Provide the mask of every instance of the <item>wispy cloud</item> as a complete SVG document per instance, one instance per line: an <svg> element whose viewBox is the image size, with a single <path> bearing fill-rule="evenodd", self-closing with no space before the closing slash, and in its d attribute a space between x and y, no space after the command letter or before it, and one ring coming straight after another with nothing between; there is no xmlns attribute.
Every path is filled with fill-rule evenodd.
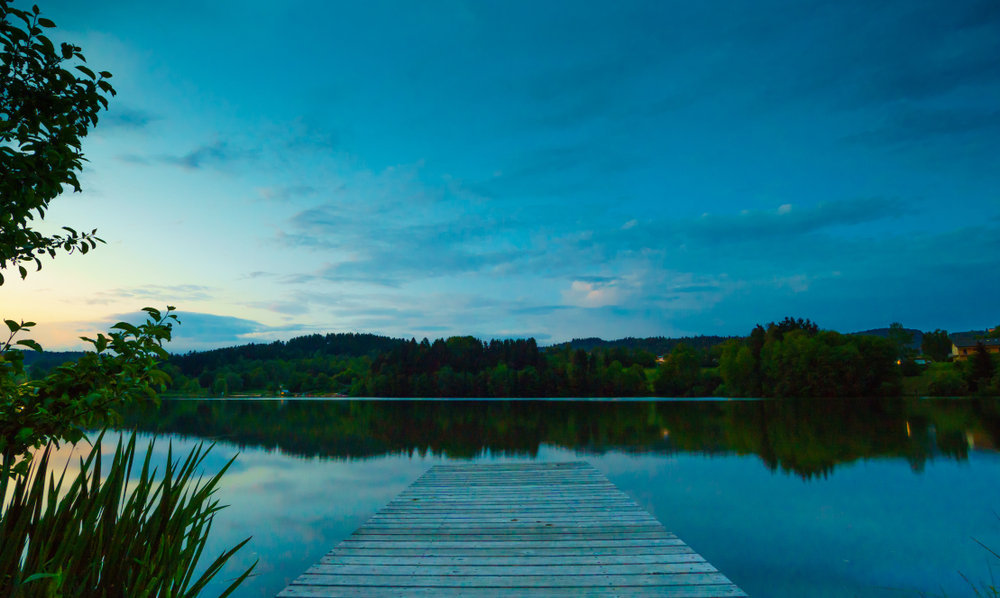
<svg viewBox="0 0 1000 598"><path fill-rule="evenodd" d="M127 300L139 300L174 303L184 301L200 301L212 299L217 289L211 287L199 285L146 285L136 287L118 288L99 292L85 299L84 302L91 305L102 305L121 302Z"/></svg>
<svg viewBox="0 0 1000 598"><path fill-rule="evenodd" d="M175 156L165 155L158 158L161 162L181 167L187 170L199 170L206 167L220 167L235 162L254 158L258 153L255 151L232 148L229 143L224 141L217 141L209 145L203 145L181 156Z"/></svg>
<svg viewBox="0 0 1000 598"><path fill-rule="evenodd" d="M266 342L309 331L306 327L300 324L292 324L284 326L268 326L256 321L236 317L196 312L180 311L176 313L181 324L173 326L171 342L165 347L173 352L228 346L253 342ZM143 323L147 316L143 313L130 312L112 315L104 319L88 325L93 328L106 329L115 322L124 321L136 324Z"/></svg>
<svg viewBox="0 0 1000 598"><path fill-rule="evenodd" d="M103 127L127 129L141 129L146 127L151 123L162 119L163 118L145 110L131 108L117 104L113 104L108 114L100 116L99 127Z"/></svg>
<svg viewBox="0 0 1000 598"><path fill-rule="evenodd" d="M259 188L258 191L261 198L267 201L290 201L297 198L311 196L317 194L317 188L306 185L290 185L288 186L280 186Z"/></svg>

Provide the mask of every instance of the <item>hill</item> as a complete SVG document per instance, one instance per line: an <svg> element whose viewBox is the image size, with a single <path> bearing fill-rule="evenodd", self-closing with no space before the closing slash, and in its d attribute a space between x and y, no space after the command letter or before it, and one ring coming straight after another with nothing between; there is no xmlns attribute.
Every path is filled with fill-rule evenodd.
<svg viewBox="0 0 1000 598"><path fill-rule="evenodd" d="M290 361L320 356L358 357L365 356L373 357L391 350L406 340L371 334L351 333L332 333L324 335L317 334L293 338L286 342L278 341L267 344L253 344L171 356L171 364L175 366L185 375L196 376L207 369L212 370L243 360L251 361L272 360Z"/></svg>
<svg viewBox="0 0 1000 598"><path fill-rule="evenodd" d="M889 338L889 328L879 328L859 332L849 333L850 335L861 336L874 336L882 338ZM905 331L913 335L913 341L907 346L918 351L922 342L923 332L916 329L904 329Z"/></svg>

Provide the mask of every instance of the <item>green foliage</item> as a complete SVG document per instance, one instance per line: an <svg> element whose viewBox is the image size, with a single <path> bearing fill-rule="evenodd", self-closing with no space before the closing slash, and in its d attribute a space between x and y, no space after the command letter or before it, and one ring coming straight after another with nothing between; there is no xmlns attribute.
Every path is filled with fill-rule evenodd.
<svg viewBox="0 0 1000 598"><path fill-rule="evenodd" d="M896 345L892 341L871 336L847 336L831 331L820 331L808 321L801 323L788 318L780 324L769 324L766 330L758 325L745 344L732 341L725 346L720 361L720 370L727 395L738 397L835 397L894 396L901 392L899 372L896 366Z"/></svg>
<svg viewBox="0 0 1000 598"><path fill-rule="evenodd" d="M907 359L911 350L909 345L913 343L913 334L909 332L899 322L895 322L890 325L888 332L888 339L893 342L897 351L897 359Z"/></svg>
<svg viewBox="0 0 1000 598"><path fill-rule="evenodd" d="M0 511L0 594L14 598L63 598L148 596L195 598L221 570L230 557L250 539L216 558L197 579L193 577L215 514L222 508L213 497L219 482L232 460L207 482L195 477L210 449L199 445L181 462L170 449L161 479L156 481L156 471L150 468L154 445L150 443L137 478L132 477L136 438L134 432L128 443L119 442L108 471L101 472L101 437L81 463L79 473L66 484L65 472L57 479L49 474L51 444L38 456L28 475L18 476L12 485L6 464L0 475L0 496L10 496ZM221 596L226 597L250 574L256 563L229 586Z"/></svg>
<svg viewBox="0 0 1000 598"><path fill-rule="evenodd" d="M693 389L698 386L701 379L701 359L695 351L684 344L678 344L671 353L659 367L654 383L654 389L657 395L661 396L684 397Z"/></svg>
<svg viewBox="0 0 1000 598"><path fill-rule="evenodd" d="M0 501L5 501L0 512L0 589L3 595L20 597L121 596L195 596L242 544L218 558L198 580L191 580L218 505L210 499L221 473L206 484L190 482L205 453L199 448L179 467L170 457L162 482L155 487L149 469L152 444L133 492L128 494L134 451L134 437L124 449L120 443L108 477L102 482L99 444L81 466L81 473L66 489L52 477L46 488L49 450L43 451L34 469L30 462L41 446L82 440L85 430L116 421L115 407L156 397L170 380L157 363L169 357L161 344L170 339L174 307L164 312L146 307L148 321L138 327L122 321L94 339L82 337L94 350L38 379L28 379L21 347L42 352L36 341L14 338L34 326L31 322L4 320L10 335L0 345ZM56 25L41 16L37 5L30 12L9 7L9 0L0 0L0 271L15 266L23 279L30 264L41 270L41 256L55 257L58 250L86 253L102 241L94 234L63 227L68 234L44 235L31 226L44 218L51 201L67 187L80 191L77 173L83 169L82 141L115 91L107 81L112 74L89 69L79 47L64 42L58 50L42 30ZM247 572L231 586L226 595L246 578Z"/></svg>
<svg viewBox="0 0 1000 598"><path fill-rule="evenodd" d="M941 397L949 397L964 396L968 391L968 385L958 373L951 372L937 377L929 384L929 392L930 396Z"/></svg>
<svg viewBox="0 0 1000 598"><path fill-rule="evenodd" d="M976 392L979 391L985 394L992 394L993 390L991 382L997 369L997 367L983 342L978 340L975 351L968 361L967 375L966 380L970 391Z"/></svg>
<svg viewBox="0 0 1000 598"><path fill-rule="evenodd" d="M610 351L617 349L630 350L628 352L643 351L655 361L655 356L669 354L677 345L683 343L699 352L721 345L729 337L703 336L674 338L658 337L638 338L630 337L609 341L594 337L573 340L558 347L570 346L573 350L581 348L591 353L595 348ZM611 360L618 360L628 367L631 363L626 364L619 353ZM644 367L654 367L655 363L643 363Z"/></svg>
<svg viewBox="0 0 1000 598"><path fill-rule="evenodd" d="M952 343L946 330L937 329L932 332L924 332L921 347L922 352L933 360L939 362L946 361L951 352L952 347Z"/></svg>
<svg viewBox="0 0 1000 598"><path fill-rule="evenodd" d="M27 276L26 263L41 269L41 255L55 256L58 249L86 253L102 240L94 236L97 230L87 233L64 227L68 234L46 236L30 226L35 217L43 219L50 203L67 185L80 192L77 176L84 162L80 141L98 121L98 113L115 93L108 81L112 74L104 71L96 73L82 64L64 68L74 63L86 63L80 48L63 42L58 50L42 30L56 25L41 16L37 6L30 11L11 8L7 0L0 0L0 150L0 270L16 266L22 279Z"/></svg>
<svg viewBox="0 0 1000 598"><path fill-rule="evenodd" d="M751 348L745 345L738 340L734 339L726 342L720 361L720 369L727 392L730 396L754 396L755 390L759 385L757 381L759 374L759 366Z"/></svg>
<svg viewBox="0 0 1000 598"><path fill-rule="evenodd" d="M158 367L159 360L168 357L161 343L170 340L172 325L177 319L171 306L165 313L153 308L143 308L148 316L147 322L137 327L123 321L116 324L108 336L100 333L96 339L81 338L94 346L95 351L86 353L76 362L63 365L41 380L26 381L23 363L23 353L14 347L19 345L42 351L36 342L29 340L13 341L17 333L29 331L33 323L5 321L11 333L6 342L0 343L0 458L12 474L26 475L32 451L50 441L75 443L83 438L83 430L116 420L115 408L127 403L148 399L158 401L157 390L164 388L169 379Z"/></svg>
<svg viewBox="0 0 1000 598"><path fill-rule="evenodd" d="M766 331L766 336L767 340L782 340L786 334L796 331L801 331L808 335L815 335L819 330L819 326L808 319L785 317L782 321L777 323L773 322L768 325Z"/></svg>
<svg viewBox="0 0 1000 598"><path fill-rule="evenodd" d="M905 377L914 377L919 376L926 367L919 364L912 358L902 359L899 365L900 373Z"/></svg>

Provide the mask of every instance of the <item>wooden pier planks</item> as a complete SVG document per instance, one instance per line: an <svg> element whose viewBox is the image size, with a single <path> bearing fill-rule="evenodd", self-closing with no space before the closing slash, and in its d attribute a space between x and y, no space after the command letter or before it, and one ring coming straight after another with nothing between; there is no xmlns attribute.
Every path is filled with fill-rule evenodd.
<svg viewBox="0 0 1000 598"><path fill-rule="evenodd" d="M355 532L279 594L279 598L385 598L426 597L430 598L599 597L643 598L656 596L714 598L747 596L586 462L559 463L438 465L432 468Z"/></svg>

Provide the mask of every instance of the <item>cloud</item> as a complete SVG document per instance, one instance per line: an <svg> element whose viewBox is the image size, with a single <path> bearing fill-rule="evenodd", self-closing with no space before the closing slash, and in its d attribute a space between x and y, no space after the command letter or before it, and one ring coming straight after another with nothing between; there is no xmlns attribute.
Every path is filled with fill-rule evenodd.
<svg viewBox="0 0 1000 598"><path fill-rule="evenodd" d="M846 137L845 141L869 145L897 145L925 141L939 141L949 144L950 150L958 137L981 136L991 140L1000 135L1000 111L986 111L974 109L912 109L908 111L893 114L888 118L883 126Z"/></svg>
<svg viewBox="0 0 1000 598"><path fill-rule="evenodd" d="M91 305L101 305L121 302L127 300L140 300L174 304L183 301L200 301L212 299L216 288L198 285L145 285L140 287L134 287L118 288L99 292L85 299L84 302Z"/></svg>
<svg viewBox="0 0 1000 598"><path fill-rule="evenodd" d="M230 148L229 142L221 141L208 145L203 145L182 156L173 156L167 155L159 157L159 161L180 167L187 170L199 170L209 166L218 168L234 162L250 159L256 156L257 152Z"/></svg>
<svg viewBox="0 0 1000 598"><path fill-rule="evenodd" d="M913 209L901 200L882 198L866 198L821 203L809 208L796 208L791 204L782 205L775 211L759 210L747 211L738 215L707 215L694 221L689 228L691 236L711 239L724 244L736 240L759 239L763 237L783 237L804 235L837 227L848 227L906 215Z"/></svg>
<svg viewBox="0 0 1000 598"><path fill-rule="evenodd" d="M212 144L202 145L184 155L162 155L150 157L131 153L117 156L118 160L123 162L148 166L156 163L176 166L190 171L201 170L208 167L220 169L226 166L240 161L255 159L260 152L232 148L228 142L218 141Z"/></svg>
<svg viewBox="0 0 1000 598"><path fill-rule="evenodd" d="M114 104L107 115L101 115L99 125L103 125L110 128L133 129L140 129L144 128L154 121L161 120L162 117L153 114L144 110L134 109L122 105Z"/></svg>
<svg viewBox="0 0 1000 598"><path fill-rule="evenodd" d="M562 305L536 305L532 306L513 308L509 310L509 313L516 315L548 315L558 311L569 309L572 306Z"/></svg>
<svg viewBox="0 0 1000 598"><path fill-rule="evenodd" d="M246 303L247 306L263 309L277 313L288 315L303 315L309 313L310 309L308 305L303 303L282 301L272 301L270 302L254 302Z"/></svg>
<svg viewBox="0 0 1000 598"><path fill-rule="evenodd" d="M225 141L217 141L211 145L204 145L182 156L163 156L159 159L168 164L173 164L187 170L198 170L208 165L219 166L242 158L247 154L237 151L233 151Z"/></svg>
<svg viewBox="0 0 1000 598"><path fill-rule="evenodd" d="M620 304L624 299L628 291L619 286L617 281L605 283L587 282L576 280L571 283L570 288L563 291L563 301L567 304L579 307L601 307Z"/></svg>
<svg viewBox="0 0 1000 598"><path fill-rule="evenodd" d="M293 324L285 326L268 326L255 321L236 317L195 312L177 311L180 324L172 328L172 341L165 346L168 350L175 353L190 350L201 350L223 346L230 346L252 342L268 342L281 338L288 338L299 333L305 333L309 330L301 324ZM117 322L124 321L137 325L146 322L145 313L133 312L113 315L101 321L88 324L92 328L107 328Z"/></svg>
<svg viewBox="0 0 1000 598"><path fill-rule="evenodd" d="M135 154L123 154L116 157L117 160L131 164L146 165L150 164L149 160L142 156Z"/></svg>
<svg viewBox="0 0 1000 598"><path fill-rule="evenodd" d="M255 279L265 277L274 277L278 275L269 272L261 271L254 271L245 274L240 277L241 280L246 279Z"/></svg>
<svg viewBox="0 0 1000 598"><path fill-rule="evenodd" d="M323 126L315 123L304 121L300 121L290 128L291 133L285 142L285 148L294 151L331 151L337 149L340 144L340 133L334 130L330 130Z"/></svg>
<svg viewBox="0 0 1000 598"><path fill-rule="evenodd" d="M258 192L261 198L267 201L281 201L286 202L301 197L307 197L317 193L317 189L311 186L305 185L289 185L291 186L268 187L259 188Z"/></svg>

